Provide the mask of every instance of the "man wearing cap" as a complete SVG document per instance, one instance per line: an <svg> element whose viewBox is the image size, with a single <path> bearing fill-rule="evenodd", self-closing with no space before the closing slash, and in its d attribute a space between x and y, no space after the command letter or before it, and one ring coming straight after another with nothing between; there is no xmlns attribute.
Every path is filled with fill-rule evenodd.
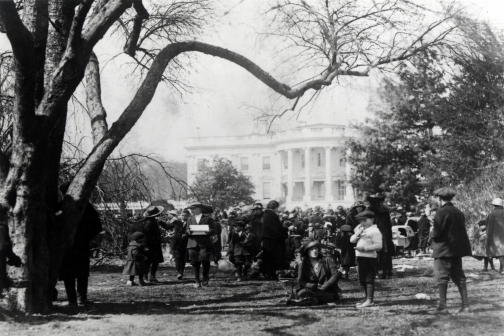
<svg viewBox="0 0 504 336"><path fill-rule="evenodd" d="M451 200L455 195L455 191L450 188L442 188L434 191L434 196L438 198L441 207L437 212L434 218L434 224L432 234L432 244L434 263L434 272L438 285L440 302L433 314L448 314L446 302L448 283L450 278L458 287L462 300L462 307L459 312L470 312L467 296L466 279L462 266L462 257L472 255L471 247L465 226L465 218L463 213L452 204Z"/></svg>
<svg viewBox="0 0 504 336"><path fill-rule="evenodd" d="M208 286L210 266L210 259L213 247L210 237L215 233L215 227L213 219L208 215L203 215L202 210L206 207L200 203L193 203L188 207L192 214L192 216L188 219L187 228L188 239L187 248L190 264L192 265L196 282L196 288L203 286ZM204 235L191 235L191 225L208 225L209 231ZM200 269L202 265L203 271L203 281L200 280Z"/></svg>
<svg viewBox="0 0 504 336"><path fill-rule="evenodd" d="M392 224L389 210L383 203L385 196L379 192L371 195L366 198L369 203L369 207L366 208L366 211L372 211L375 216L374 221L381 233L383 240L383 247L378 253L378 269L382 270L381 278L384 279L392 275L392 257L395 251L395 246L392 240Z"/></svg>
<svg viewBox="0 0 504 336"><path fill-rule="evenodd" d="M487 241L487 257L492 258L499 258L500 264L500 272L504 275L504 215L503 200L499 198L495 198L492 202L494 208L488 216L486 221Z"/></svg>
<svg viewBox="0 0 504 336"><path fill-rule="evenodd" d="M356 219L359 221L359 225L355 228L355 232L350 238L350 242L357 245L355 246L358 269L358 276L360 285L362 286L366 294L366 298L364 302L356 305L357 308L366 308L374 305L374 280L376 275L378 251L382 250L383 240L381 233L376 224L374 224L375 213L368 210L366 210L356 215Z"/></svg>

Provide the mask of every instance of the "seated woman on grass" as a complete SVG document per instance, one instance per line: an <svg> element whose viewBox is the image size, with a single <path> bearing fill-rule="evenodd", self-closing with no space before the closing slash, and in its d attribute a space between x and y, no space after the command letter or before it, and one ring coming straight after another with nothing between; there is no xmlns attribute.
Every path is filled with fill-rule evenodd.
<svg viewBox="0 0 504 336"><path fill-rule="evenodd" d="M340 277L338 267L331 257L324 257L320 251L320 243L317 241L311 241L303 246L300 251L302 260L298 274L298 283L300 288L296 294L296 299L289 299L287 304L292 305L314 305L334 302L339 300L339 291L338 281Z"/></svg>

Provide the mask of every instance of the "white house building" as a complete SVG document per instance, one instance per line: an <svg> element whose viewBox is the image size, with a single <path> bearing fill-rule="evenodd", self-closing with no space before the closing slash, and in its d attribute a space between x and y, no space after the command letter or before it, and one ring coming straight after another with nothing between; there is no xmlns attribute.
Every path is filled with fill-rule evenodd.
<svg viewBox="0 0 504 336"><path fill-rule="evenodd" d="M338 205L350 206L354 201L354 190L349 182L351 174L351 167L347 161L344 148L346 139L352 135L352 131L343 125L321 124L309 125L278 132L266 133L266 123L262 122L259 127L263 131L243 136L199 137L186 139L188 184L192 185L197 169L198 163L205 159L211 162L214 157L220 157L229 159L237 169L250 177L255 186L255 198L265 204L272 199L285 202L288 209L298 206L305 208L319 205L325 207L331 205L333 209Z"/></svg>

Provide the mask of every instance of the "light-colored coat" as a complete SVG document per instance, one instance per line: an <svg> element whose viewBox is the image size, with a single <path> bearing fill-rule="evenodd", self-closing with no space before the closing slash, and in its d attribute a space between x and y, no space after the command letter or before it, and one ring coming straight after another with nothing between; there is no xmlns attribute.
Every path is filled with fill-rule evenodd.
<svg viewBox="0 0 504 336"><path fill-rule="evenodd" d="M356 256L358 257L377 258L377 251L381 250L383 246L383 238L381 233L376 224L374 224L369 227L365 229L360 225L357 226L355 230L355 234L350 237L350 242L356 244L356 248L364 248L364 253L356 249Z"/></svg>

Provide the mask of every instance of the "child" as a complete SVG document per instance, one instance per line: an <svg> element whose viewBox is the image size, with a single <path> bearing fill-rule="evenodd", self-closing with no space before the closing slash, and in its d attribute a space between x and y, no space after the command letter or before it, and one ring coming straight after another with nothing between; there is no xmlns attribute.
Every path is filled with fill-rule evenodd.
<svg viewBox="0 0 504 336"><path fill-rule="evenodd" d="M488 271L488 264L490 264L492 270L495 270L492 258L489 258L487 252L487 241L486 224L486 220L482 220L478 223L478 227L475 228L474 241L474 250L473 257L479 260L484 259L484 265L483 272Z"/></svg>
<svg viewBox="0 0 504 336"><path fill-rule="evenodd" d="M355 234L350 238L350 242L356 244L356 256L358 268L358 275L361 286L363 286L366 294L366 300L362 303L356 305L356 308L366 308L374 305L374 280L378 263L377 258L377 251L382 250L382 236L378 228L373 222L375 216L372 211L363 211L354 217L359 221L359 225L355 229Z"/></svg>
<svg viewBox="0 0 504 336"><path fill-rule="evenodd" d="M243 274L246 278L249 269L252 264L252 258L253 256L252 251L255 235L249 231L250 229L245 230L245 223L241 221L236 221L234 224L234 231L232 235L232 240L230 245L233 249L234 263L236 271L237 281L241 283Z"/></svg>
<svg viewBox="0 0 504 336"><path fill-rule="evenodd" d="M147 259L144 248L142 245L144 238L144 234L140 232L136 232L132 234L132 239L128 247L128 253L125 266L122 275L129 275L129 281L125 284L128 286L133 286L137 285L134 281L134 276L138 274L140 287L146 285L143 278L143 274L145 273L145 260Z"/></svg>

